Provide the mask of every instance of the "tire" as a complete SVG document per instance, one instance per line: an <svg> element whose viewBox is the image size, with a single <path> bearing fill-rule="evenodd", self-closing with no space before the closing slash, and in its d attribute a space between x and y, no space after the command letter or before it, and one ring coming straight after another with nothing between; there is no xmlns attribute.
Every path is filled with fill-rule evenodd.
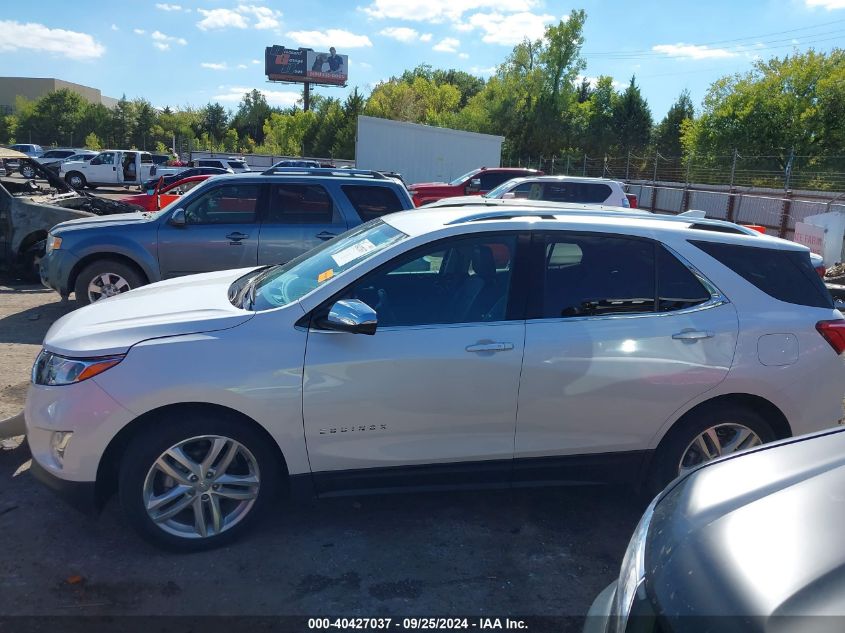
<svg viewBox="0 0 845 633"><path fill-rule="evenodd" d="M175 551L192 552L215 548L235 540L261 518L277 495L284 470L272 441L255 428L234 415L223 412L188 411L180 410L151 421L147 429L132 439L120 463L118 482L118 494L121 506L130 524L147 541L159 547ZM209 450L216 440L222 447L217 458L211 461L212 467L220 466L230 447L235 446L235 456L225 471L212 474L211 478L195 477L195 483L190 483L189 470L180 467L170 456L174 448L180 447L194 466L208 457ZM156 522L146 508L176 489L189 491L174 495L150 512L158 512L161 518ZM196 526L196 506L201 508L206 535L201 535ZM231 485L211 483L222 475L231 478L240 476L239 483ZM180 484L156 465L163 461L177 477L187 478ZM211 509L215 504L222 519L216 534ZM240 495L244 498L230 499L226 494Z"/></svg>
<svg viewBox="0 0 845 633"><path fill-rule="evenodd" d="M40 273L39 268L41 258L44 256L46 248L46 241L42 240L30 246L29 246L21 256L19 269L20 271L20 278L25 281L31 283L40 283Z"/></svg>
<svg viewBox="0 0 845 633"><path fill-rule="evenodd" d="M65 182L70 186L75 189L82 189L86 187L87 183L84 175L79 172L73 171L66 174L65 178Z"/></svg>
<svg viewBox="0 0 845 633"><path fill-rule="evenodd" d="M35 169L30 164L26 164L21 166L19 170L22 176L27 179L35 179L36 175Z"/></svg>
<svg viewBox="0 0 845 633"><path fill-rule="evenodd" d="M125 263L111 259L103 258L90 263L80 272L75 281L74 288L77 303L81 306L87 305L98 300L123 293L146 284L147 282L135 268ZM103 288L98 299L96 293L88 291L94 284Z"/></svg>
<svg viewBox="0 0 845 633"><path fill-rule="evenodd" d="M769 423L753 408L735 403L725 402L702 407L694 410L679 420L660 443L654 457L648 482L648 491L653 495L658 493L670 482L683 473L682 464L686 464L688 468L692 468L711 459L775 440L777 436ZM705 458L697 447L693 447L692 443L709 429L715 429L717 435L724 444L719 451L710 451L715 457ZM742 435L731 436L738 428L743 427L755 435L759 441L755 442L753 437L749 437L742 441ZM712 449L714 445L709 436L705 440L705 444Z"/></svg>

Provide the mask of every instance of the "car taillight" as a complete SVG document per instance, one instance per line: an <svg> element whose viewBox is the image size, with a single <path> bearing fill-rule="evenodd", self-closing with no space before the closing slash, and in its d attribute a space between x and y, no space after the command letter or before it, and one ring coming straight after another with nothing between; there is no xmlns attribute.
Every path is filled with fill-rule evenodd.
<svg viewBox="0 0 845 633"><path fill-rule="evenodd" d="M632 209L638 208L638 199L636 194L634 194L626 193L625 195L630 205L630 208L634 208Z"/></svg>
<svg viewBox="0 0 845 633"><path fill-rule="evenodd" d="M816 329L825 339L837 353L841 355L845 350L845 319L821 321L816 324Z"/></svg>
<svg viewBox="0 0 845 633"><path fill-rule="evenodd" d="M821 266L817 266L815 269L819 276L823 278L825 277L827 271L825 267L823 265Z"/></svg>

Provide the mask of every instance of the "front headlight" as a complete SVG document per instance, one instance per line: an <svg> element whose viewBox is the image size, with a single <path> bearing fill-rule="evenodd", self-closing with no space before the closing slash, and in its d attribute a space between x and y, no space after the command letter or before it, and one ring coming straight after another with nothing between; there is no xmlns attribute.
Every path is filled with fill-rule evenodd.
<svg viewBox="0 0 845 633"><path fill-rule="evenodd" d="M652 519L657 500L656 497L645 511L633 534L623 559L612 609L613 621L616 633L621 633L625 631L635 596L639 592L644 592L645 563L644 556L647 533ZM645 598L644 594L639 598Z"/></svg>
<svg viewBox="0 0 845 633"><path fill-rule="evenodd" d="M125 355L118 355L105 357L76 359L64 357L42 349L36 360L32 370L32 383L38 385L47 385L51 386L64 385L80 382L97 375L119 363Z"/></svg>
<svg viewBox="0 0 845 633"><path fill-rule="evenodd" d="M46 242L46 252L49 253L54 250L57 250L61 248L62 238L55 236L49 233Z"/></svg>

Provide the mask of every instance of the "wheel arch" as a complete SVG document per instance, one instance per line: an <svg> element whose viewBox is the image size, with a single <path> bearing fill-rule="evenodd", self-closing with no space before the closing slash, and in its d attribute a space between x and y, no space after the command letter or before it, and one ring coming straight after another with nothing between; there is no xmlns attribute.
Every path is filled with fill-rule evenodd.
<svg viewBox="0 0 845 633"><path fill-rule="evenodd" d="M21 259L28 249L43 240L46 240L48 235L48 230L44 229L39 229L29 233L19 242L16 248L15 257L18 262Z"/></svg>
<svg viewBox="0 0 845 633"><path fill-rule="evenodd" d="M77 279L81 271L90 264L98 260L111 260L120 262L131 267L143 277L147 283L151 283L151 278L147 271L134 259L124 254L113 252L97 252L86 255L76 262L68 277L67 287L71 293L76 285Z"/></svg>
<svg viewBox="0 0 845 633"><path fill-rule="evenodd" d="M241 412L220 404L193 402L185 402L165 405L149 411L137 417L119 431L111 440L103 453L98 466L95 484L96 503L98 508L102 508L108 498L117 491L118 474L122 457L131 441L152 424L159 423L163 415L189 411L193 412L202 411L209 415L222 414L239 419L259 432L273 449L279 459L284 480L289 481L289 473L287 464L280 446L265 427L252 418Z"/></svg>

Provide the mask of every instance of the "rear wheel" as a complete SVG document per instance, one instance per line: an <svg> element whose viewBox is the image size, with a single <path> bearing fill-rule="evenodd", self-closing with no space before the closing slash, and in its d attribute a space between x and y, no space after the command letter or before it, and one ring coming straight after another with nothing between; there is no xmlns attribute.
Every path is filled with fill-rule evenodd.
<svg viewBox="0 0 845 633"><path fill-rule="evenodd" d="M35 169L31 165L27 163L20 167L20 172L23 177L27 179L32 179L36 177Z"/></svg>
<svg viewBox="0 0 845 633"><path fill-rule="evenodd" d="M258 431L244 421L223 412L210 414L182 413L152 422L146 432L133 439L121 463L119 477L119 494L121 505L131 524L145 539L161 547L184 551L198 551L217 547L235 539L264 513L277 491L282 471L276 451Z"/></svg>
<svg viewBox="0 0 845 633"><path fill-rule="evenodd" d="M778 439L769 423L751 407L730 403L719 403L693 411L678 422L662 441L656 452L649 484L650 492L656 494L672 480L709 461L763 444Z"/></svg>
<svg viewBox="0 0 845 633"><path fill-rule="evenodd" d="M74 288L77 304L86 305L125 292L146 284L146 282L138 271L128 264L110 259L101 259L93 262L85 267L77 277Z"/></svg>

